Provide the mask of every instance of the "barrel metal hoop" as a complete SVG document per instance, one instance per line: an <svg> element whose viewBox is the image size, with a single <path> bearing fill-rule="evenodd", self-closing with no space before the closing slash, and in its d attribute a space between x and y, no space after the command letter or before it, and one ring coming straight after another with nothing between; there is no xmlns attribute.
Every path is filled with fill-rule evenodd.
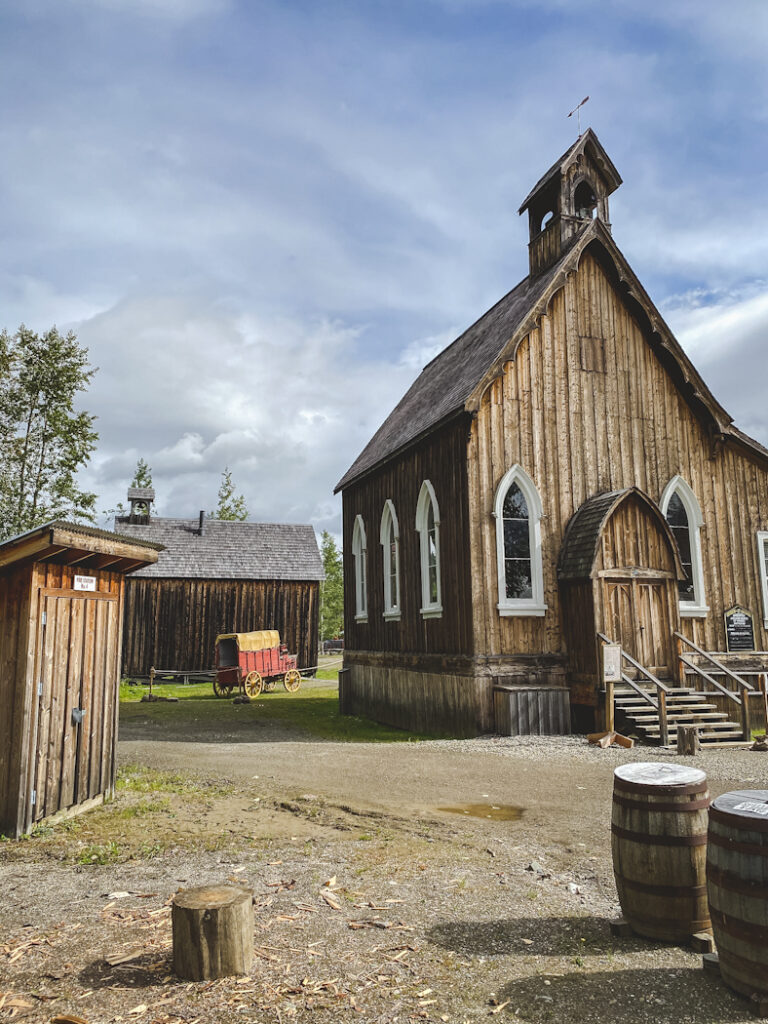
<svg viewBox="0 0 768 1024"><path fill-rule="evenodd" d="M711 805L708 797L704 799L685 803L643 803L613 794L613 802L625 808L655 813L660 812L691 812L706 809Z"/></svg>
<svg viewBox="0 0 768 1024"><path fill-rule="evenodd" d="M727 891L760 898L764 901L768 900L768 890L764 882L751 882L738 876L733 873L720 868L708 861L706 867L706 875L708 880L718 887Z"/></svg>
<svg viewBox="0 0 768 1024"><path fill-rule="evenodd" d="M734 840L727 836L722 836L717 833L710 830L708 838L709 844L734 852L749 854L764 858L768 857L768 845L761 845Z"/></svg>
<svg viewBox="0 0 768 1024"><path fill-rule="evenodd" d="M710 914L713 924L727 934L737 939L762 945L768 943L768 925L760 925L734 918L718 909L710 906Z"/></svg>
<svg viewBox="0 0 768 1024"><path fill-rule="evenodd" d="M755 990L766 991L766 985L760 985L760 976L764 974L766 967L766 963L754 960L741 954L737 954L721 946L718 949L718 958L722 963L735 969L742 969L747 968L751 976L754 971L754 986Z"/></svg>
<svg viewBox="0 0 768 1024"><path fill-rule="evenodd" d="M612 833L620 838L627 839L644 845L680 847L696 847L706 845L707 837L706 833L689 836L671 836L640 834L612 824L611 829Z"/></svg>
<svg viewBox="0 0 768 1024"><path fill-rule="evenodd" d="M656 885L630 880L623 876L617 876L623 886L635 890L649 894L672 898L677 897L688 897L699 898L705 896L707 891L706 884L683 886L676 886Z"/></svg>
<svg viewBox="0 0 768 1024"><path fill-rule="evenodd" d="M727 826L740 832L768 832L768 818L758 818L748 817L721 810L714 806L710 807L710 819Z"/></svg>
<svg viewBox="0 0 768 1024"><path fill-rule="evenodd" d="M614 776L614 789L624 792L663 796L685 796L701 794L707 792L708 785L706 781L679 786L652 785L629 782Z"/></svg>

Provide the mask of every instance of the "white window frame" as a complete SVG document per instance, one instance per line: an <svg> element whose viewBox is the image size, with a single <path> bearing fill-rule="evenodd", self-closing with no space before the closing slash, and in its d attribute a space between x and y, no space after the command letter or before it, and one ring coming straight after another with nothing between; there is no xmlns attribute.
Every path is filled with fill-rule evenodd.
<svg viewBox="0 0 768 1024"><path fill-rule="evenodd" d="M442 616L441 589L440 524L440 512L434 489L430 481L425 479L422 484L417 503L415 525L420 541L421 589L421 606L420 611L422 618L438 618ZM435 601L431 601L429 570L429 547L428 516L430 505L433 511L435 530L435 543L436 561L435 565L437 597Z"/></svg>
<svg viewBox="0 0 768 1024"><path fill-rule="evenodd" d="M380 540L382 548L383 562L384 619L389 621L401 619L401 595L399 545L399 524L394 505L391 499L387 499L382 513L380 531ZM392 531L395 547L395 582L396 600L393 605L390 601L389 572L389 558L390 526Z"/></svg>
<svg viewBox="0 0 768 1024"><path fill-rule="evenodd" d="M516 616L543 617L547 609L544 599L544 590L541 533L540 521L543 514L543 506L537 489L531 479L519 464L515 464L503 476L496 490L493 515L496 520L497 566L498 580L498 597L497 610L501 616ZM513 484L517 484L526 499L529 513L529 546L531 563L532 598L507 598L506 592L505 553L503 521L503 507L507 492Z"/></svg>
<svg viewBox="0 0 768 1024"><path fill-rule="evenodd" d="M677 600L681 617L704 618L710 611L705 598L703 564L701 549L701 529L703 525L703 517L699 503L694 492L682 476L676 474L667 484L661 497L660 508L666 521L668 508L673 494L677 494L683 504L688 520L691 560L692 580L694 591L694 601Z"/></svg>
<svg viewBox="0 0 768 1024"><path fill-rule="evenodd" d="M768 576L765 558L768 545L768 531L758 531L756 535L758 548L758 558L763 604L763 624L765 629L768 629Z"/></svg>
<svg viewBox="0 0 768 1024"><path fill-rule="evenodd" d="M367 541L363 518L359 513L355 519L352 540L352 548L354 563L355 593L355 622L367 622L368 618L367 585L368 576L367 565Z"/></svg>

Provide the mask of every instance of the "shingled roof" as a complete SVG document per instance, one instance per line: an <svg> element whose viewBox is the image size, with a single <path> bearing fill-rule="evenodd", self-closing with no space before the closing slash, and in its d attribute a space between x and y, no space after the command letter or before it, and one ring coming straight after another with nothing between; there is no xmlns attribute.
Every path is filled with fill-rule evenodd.
<svg viewBox="0 0 768 1024"><path fill-rule="evenodd" d="M201 536L198 519L153 518L146 524L131 523L118 517L116 527L124 535L164 545L157 562L132 574L134 578L227 579L318 581L324 578L323 567L314 530L310 525L227 521L206 518Z"/></svg>

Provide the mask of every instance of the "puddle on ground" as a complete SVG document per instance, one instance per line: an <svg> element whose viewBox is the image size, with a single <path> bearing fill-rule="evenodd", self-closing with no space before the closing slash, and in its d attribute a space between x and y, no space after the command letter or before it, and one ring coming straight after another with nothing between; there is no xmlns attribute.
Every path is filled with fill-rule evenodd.
<svg viewBox="0 0 768 1024"><path fill-rule="evenodd" d="M493 805L482 803L449 806L437 807L438 811L500 821L511 821L520 819L524 809L513 805Z"/></svg>

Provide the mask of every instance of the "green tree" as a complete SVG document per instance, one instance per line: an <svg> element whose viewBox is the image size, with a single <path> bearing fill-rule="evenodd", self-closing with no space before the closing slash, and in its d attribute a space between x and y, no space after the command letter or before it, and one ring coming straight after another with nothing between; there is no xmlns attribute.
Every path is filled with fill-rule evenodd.
<svg viewBox="0 0 768 1024"><path fill-rule="evenodd" d="M135 473L130 485L131 487L144 488L150 488L153 486L152 477L152 472L151 468L144 459L140 457L137 462Z"/></svg>
<svg viewBox="0 0 768 1024"><path fill-rule="evenodd" d="M320 639L324 640L339 636L343 628L344 598L342 557L331 534L324 530L322 534L321 553L326 578L320 585Z"/></svg>
<svg viewBox="0 0 768 1024"><path fill-rule="evenodd" d="M85 391L95 372L88 362L88 351L80 346L74 333L60 334L55 326L41 336L22 325L13 335L4 330L0 336L0 536L7 537L55 518L94 521L96 495L78 487L77 474L88 462L99 436L93 428L95 416L74 409L79 392Z"/></svg>
<svg viewBox="0 0 768 1024"><path fill-rule="evenodd" d="M218 505L212 517L220 520L239 521L245 521L248 516L248 512L243 494L235 495L235 488L229 468L225 467L222 476L222 480L218 494Z"/></svg>

